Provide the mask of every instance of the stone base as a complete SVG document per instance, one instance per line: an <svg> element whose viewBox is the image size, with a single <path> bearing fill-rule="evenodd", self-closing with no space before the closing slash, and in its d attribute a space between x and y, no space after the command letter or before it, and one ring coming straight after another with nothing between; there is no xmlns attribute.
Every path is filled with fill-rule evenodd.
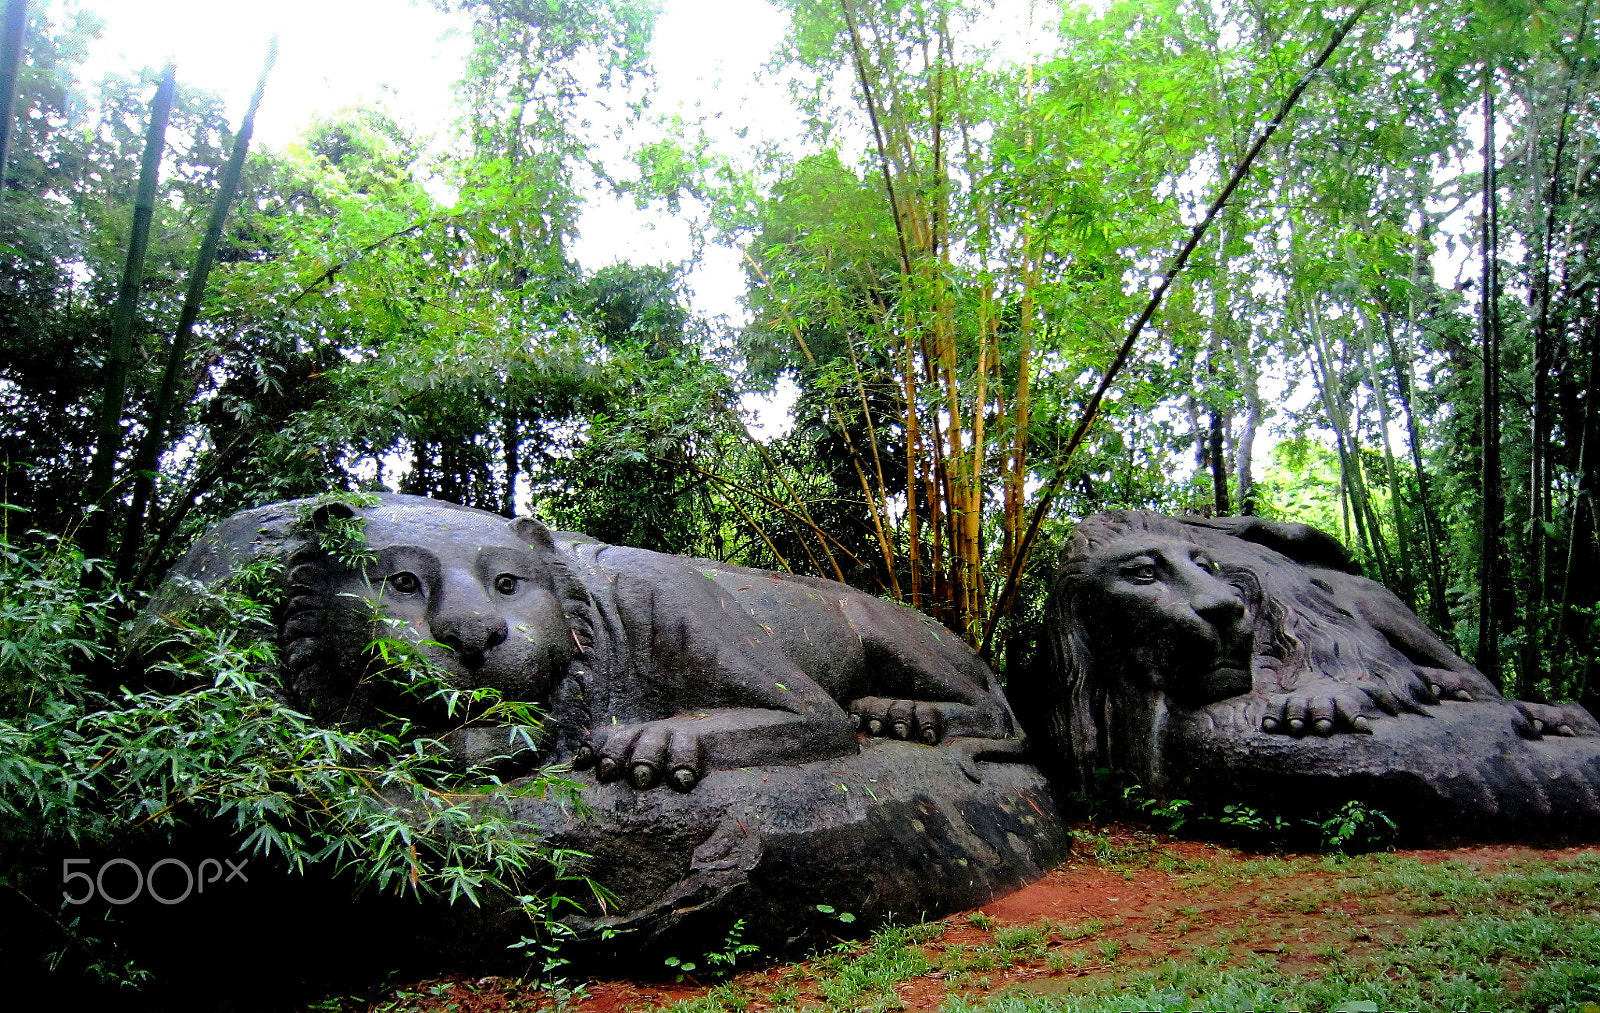
<svg viewBox="0 0 1600 1013"><path fill-rule="evenodd" d="M1524 738L1518 732L1509 702L1449 702L1428 708L1427 715L1405 714L1373 719L1370 733L1296 737L1260 732L1258 715L1243 703L1230 702L1169 718L1167 754L1184 760L1173 764L1162 790L1167 796L1240 802L1288 815L1311 815L1356 798L1385 812L1396 823L1404 844L1442 846L1472 842L1517 841L1557 844L1600 840L1600 736Z"/></svg>
<svg viewBox="0 0 1600 1013"><path fill-rule="evenodd" d="M803 765L714 771L686 795L662 788L640 792L622 782L597 784L592 771L581 773L583 813L528 794L510 800L514 816L541 830L549 845L591 855L586 871L615 898L602 911L591 901L584 913L563 918L581 940L607 953L686 952L722 941L735 921L744 920L744 939L783 949L844 931L837 913L850 913L855 930L893 919L910 921L974 907L1034 881L1065 858L1070 839L1044 775L1020 758L1018 744L969 739L934 747L899 741L862 738L862 753ZM517 938L519 916L503 914L456 927L454 943L480 950ZM557 891L575 895L576 885Z"/></svg>

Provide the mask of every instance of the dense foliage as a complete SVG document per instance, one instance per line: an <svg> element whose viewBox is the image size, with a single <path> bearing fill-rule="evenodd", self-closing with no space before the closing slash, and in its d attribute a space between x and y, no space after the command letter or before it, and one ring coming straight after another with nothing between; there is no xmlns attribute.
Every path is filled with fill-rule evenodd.
<svg viewBox="0 0 1600 1013"><path fill-rule="evenodd" d="M456 768L439 745L404 722L360 730L320 727L284 703L272 680L276 658L259 631L271 627L278 583L264 570L252 570L199 595L181 623L146 636L144 688L101 689L82 671L110 661L116 594L100 589L95 563L69 547L32 533L0 544L0 907L0 966L32 975L34 959L114 990L149 981L148 959L149 901L140 921L116 910L143 895L203 899L206 877L198 862L234 854L239 867L252 860L327 884L327 895L374 893L447 903L513 899L527 915L525 942L533 971L556 949L561 931L552 916L563 906L595 899L570 853L548 848L482 793L497 782L488 772ZM538 734L538 717L527 703L500 700L492 691L455 691L421 662L409 640L382 642L391 677L452 715L488 714L529 736ZM261 922L257 930L222 934L233 945L282 928L297 914L236 892L237 916ZM514 791L572 792L576 785L542 774ZM190 876L181 892L173 872L156 889L159 862L175 863ZM137 878L104 877L120 859ZM194 951L197 941L179 936L169 941ZM215 905L198 919L221 917Z"/></svg>

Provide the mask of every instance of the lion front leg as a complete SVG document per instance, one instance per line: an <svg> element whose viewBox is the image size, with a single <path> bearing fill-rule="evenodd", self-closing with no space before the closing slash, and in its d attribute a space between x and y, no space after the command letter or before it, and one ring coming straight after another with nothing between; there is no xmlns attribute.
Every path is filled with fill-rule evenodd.
<svg viewBox="0 0 1600 1013"><path fill-rule="evenodd" d="M844 715L798 715L782 711L748 708L725 708L681 714L647 722L601 725L592 729L572 761L576 769L594 766L602 783L625 777L634 787L644 791L662 783L679 791L691 791L709 771L751 766L796 764L858 752L852 725Z"/></svg>

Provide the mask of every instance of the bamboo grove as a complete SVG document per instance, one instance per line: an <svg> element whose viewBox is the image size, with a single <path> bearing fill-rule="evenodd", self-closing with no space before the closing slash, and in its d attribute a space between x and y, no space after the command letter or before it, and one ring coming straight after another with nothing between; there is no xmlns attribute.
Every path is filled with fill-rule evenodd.
<svg viewBox="0 0 1600 1013"><path fill-rule="evenodd" d="M1295 4L1272 9L1220 0L1056 4L1037 0L786 0L787 29L764 85L788 95L796 119L783 143L764 143L652 108L649 51L655 9L622 0L500 0L450 5L473 35L455 144L429 155L380 109L354 110L319 125L292 151L253 150L214 100L159 74L68 84L91 24L36 3L0 61L18 112L6 124L0 329L6 500L37 527L114 561L123 587L143 590L206 521L271 498L382 485L507 512L526 509L607 540L831 576L929 611L1006 666L1026 664L1054 546L1075 517L1115 507L1266 515L1323 525L1505 687L1528 696L1593 696L1600 565L1595 489L1596 389L1597 13L1585 2ZM696 262L583 266L571 254L591 192L625 196L736 255L746 278L746 321L704 318L689 297ZM752 432L751 397L787 412L777 436ZM143 153L160 154L141 188Z"/></svg>

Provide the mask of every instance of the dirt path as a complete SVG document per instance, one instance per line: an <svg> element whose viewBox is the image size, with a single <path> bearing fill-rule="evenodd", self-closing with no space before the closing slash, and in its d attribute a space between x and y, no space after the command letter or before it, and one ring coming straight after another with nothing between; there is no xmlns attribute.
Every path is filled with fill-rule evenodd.
<svg viewBox="0 0 1600 1013"><path fill-rule="evenodd" d="M904 1010L938 1010L953 993L975 1000L1005 990L1043 996L1068 995L1168 961L1217 967L1274 965L1287 974L1316 976L1334 961L1349 961L1378 950L1405 928L1454 914L1446 900L1359 891L1357 869L1317 855L1262 857L1120 825L1080 829L1080 841L1071 860L1038 882L980 909L911 930L922 972L893 984L893 997ZM539 991L505 979L438 978L347 1009L414 1011L562 1010L577 1013L640 1013L703 997L726 997L728 1008L760 1011L778 1008L828 1007L825 984L839 963L866 944L817 960L744 972L719 986L667 980L591 981L573 993ZM1600 856L1600 847L1544 850L1518 846L1485 846L1460 849L1388 853L1426 863L1458 862L1464 874L1493 872L1510 864L1585 854Z"/></svg>

